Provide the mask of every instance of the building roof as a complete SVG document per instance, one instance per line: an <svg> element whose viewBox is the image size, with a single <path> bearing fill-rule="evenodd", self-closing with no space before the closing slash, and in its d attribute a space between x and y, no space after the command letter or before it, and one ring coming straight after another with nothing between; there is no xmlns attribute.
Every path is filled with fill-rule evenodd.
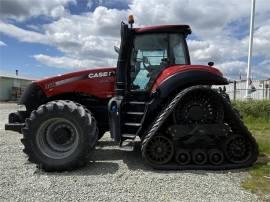
<svg viewBox="0 0 270 202"><path fill-rule="evenodd" d="M0 73L0 78L8 78L15 79L26 80L31 81L38 80L35 78L33 78L25 76L19 76L21 75L18 76L6 73Z"/></svg>

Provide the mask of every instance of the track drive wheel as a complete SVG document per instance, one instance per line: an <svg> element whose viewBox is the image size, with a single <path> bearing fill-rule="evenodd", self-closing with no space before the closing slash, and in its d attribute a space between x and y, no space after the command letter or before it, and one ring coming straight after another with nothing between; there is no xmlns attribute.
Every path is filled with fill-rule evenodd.
<svg viewBox="0 0 270 202"><path fill-rule="evenodd" d="M30 118L26 120L26 126L22 129L23 139L21 140L25 147L23 151L28 155L30 161L37 164L46 171L58 171L71 170L84 165L88 162L89 156L97 141L98 137L95 119L88 110L81 105L70 101L58 100L60 101L52 101L40 106L39 108L31 113Z"/></svg>
<svg viewBox="0 0 270 202"><path fill-rule="evenodd" d="M186 95L180 103L179 103L174 111L173 116L174 122L180 124L198 124L215 123L222 122L224 117L224 112L222 104L219 101L215 94L212 94L208 92L205 92L201 90L194 90Z"/></svg>
<svg viewBox="0 0 270 202"><path fill-rule="evenodd" d="M148 163L153 166L158 165L162 165L168 163L172 158L174 154L174 146L172 140L171 140L167 137L160 135L156 136L154 136L147 144L142 146L142 155L144 160Z"/></svg>

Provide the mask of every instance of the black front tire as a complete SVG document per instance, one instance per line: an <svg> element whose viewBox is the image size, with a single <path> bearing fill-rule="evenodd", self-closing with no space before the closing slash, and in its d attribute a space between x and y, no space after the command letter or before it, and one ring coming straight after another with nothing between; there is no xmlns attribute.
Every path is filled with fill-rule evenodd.
<svg viewBox="0 0 270 202"><path fill-rule="evenodd" d="M34 110L26 121L26 126L22 129L23 139L21 140L25 147L23 151L28 155L29 161L37 164L41 168L47 171L60 171L71 170L85 165L89 161L89 157L98 139L96 121L89 111L80 104L69 101L57 100L59 101L52 101L40 106L37 110Z"/></svg>

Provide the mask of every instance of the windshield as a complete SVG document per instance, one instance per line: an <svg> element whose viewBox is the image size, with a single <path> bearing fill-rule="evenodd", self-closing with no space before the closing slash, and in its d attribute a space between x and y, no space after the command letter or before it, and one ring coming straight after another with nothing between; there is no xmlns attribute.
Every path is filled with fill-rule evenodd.
<svg viewBox="0 0 270 202"><path fill-rule="evenodd" d="M165 68L170 65L180 64L188 64L187 58L185 52L186 49L184 37L182 34L178 34L172 33L173 34L163 33L157 33L154 34L137 35L134 40L134 47L132 51L131 64L131 88L134 89L144 90L150 87L153 82L159 73Z"/></svg>

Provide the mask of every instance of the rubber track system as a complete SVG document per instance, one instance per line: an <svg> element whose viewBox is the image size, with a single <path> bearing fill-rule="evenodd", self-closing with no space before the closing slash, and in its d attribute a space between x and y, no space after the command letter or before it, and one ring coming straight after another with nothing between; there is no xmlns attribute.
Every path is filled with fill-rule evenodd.
<svg viewBox="0 0 270 202"><path fill-rule="evenodd" d="M95 146L98 139L98 132L95 118L94 117L89 110L82 105L68 100L55 100L42 105L32 112L30 116L26 121L26 126L22 129L23 137L21 140L24 146L23 152L27 154L29 161L38 165L38 167L47 171L69 171L85 165L89 160L90 155ZM44 123L52 118L59 121L59 117L68 120L67 122L74 126L74 131L77 131L77 145L64 157L60 155L66 154L58 152L52 153L52 147L46 146L43 153L38 145L38 132L42 125ZM65 123L61 125L52 127L51 131L57 131L58 128L65 127L62 131L71 127ZM44 134L48 135L49 126L45 130ZM59 151L63 152L63 147L58 147ZM42 142L47 142L48 138ZM61 142L61 138L57 140ZM61 135L61 132L57 134Z"/></svg>
<svg viewBox="0 0 270 202"><path fill-rule="evenodd" d="M213 170L217 170L234 169L248 167L255 163L257 159L258 153L258 146L255 140L240 118L239 114L231 105L228 99L224 98L224 96L216 91L208 87L197 85L199 86L193 86L185 89L176 95L167 106L163 108L163 109L157 117L144 137L141 147L142 156L146 164L153 168L163 170L185 170L190 169ZM180 165L176 163L174 157L166 164L158 165L160 164L154 164L147 160L147 148L152 139L160 134L161 129L163 124L172 113L178 104L186 94L190 91L197 90L201 89L210 92L214 93L223 103L223 108L225 113L224 118L224 122L229 125L232 131L232 136L241 136L250 143L251 147L251 156L244 162L237 163L233 163L226 161L220 165L206 164L202 165L194 164L189 163ZM176 152L179 149L180 152L182 148L174 148ZM196 153L198 151L195 149ZM189 159L186 160L189 162Z"/></svg>

